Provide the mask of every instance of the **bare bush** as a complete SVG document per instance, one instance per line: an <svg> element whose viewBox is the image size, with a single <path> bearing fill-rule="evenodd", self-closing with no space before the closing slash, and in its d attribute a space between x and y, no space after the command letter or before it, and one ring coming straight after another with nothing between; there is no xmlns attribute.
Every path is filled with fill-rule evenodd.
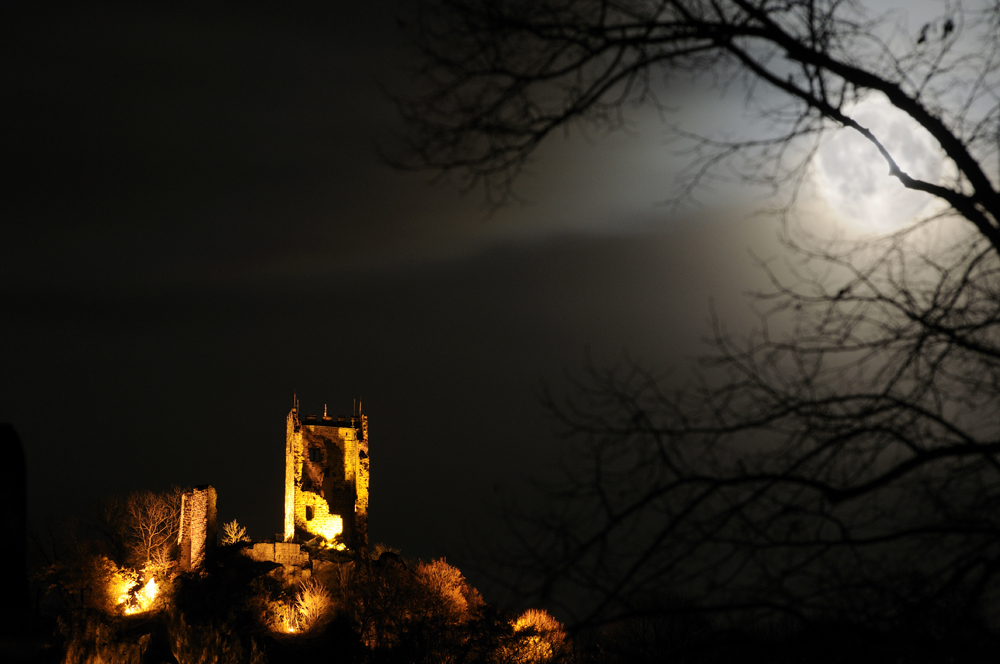
<svg viewBox="0 0 1000 664"><path fill-rule="evenodd" d="M295 609L298 615L298 623L302 631L307 631L311 629L320 627L332 617L334 605L329 590L319 582L313 579L307 579L300 584L295 603Z"/></svg>

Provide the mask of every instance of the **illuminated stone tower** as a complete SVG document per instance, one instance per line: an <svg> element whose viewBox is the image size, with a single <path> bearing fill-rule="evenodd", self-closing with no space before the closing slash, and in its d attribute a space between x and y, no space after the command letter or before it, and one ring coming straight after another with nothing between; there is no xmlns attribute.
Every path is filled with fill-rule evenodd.
<svg viewBox="0 0 1000 664"><path fill-rule="evenodd" d="M286 421L286 448L284 538L285 542L306 541L320 536L331 546L356 550L367 547L367 524L369 477L368 437L367 416L359 414L350 418L327 416L325 406L323 416L304 416L300 419L298 403L296 399Z"/></svg>
<svg viewBox="0 0 1000 664"><path fill-rule="evenodd" d="M181 496L180 515L178 543L179 547L179 565L182 570L190 572L201 568L209 551L215 544L217 536L217 499L216 490L211 486L200 486L183 492Z"/></svg>

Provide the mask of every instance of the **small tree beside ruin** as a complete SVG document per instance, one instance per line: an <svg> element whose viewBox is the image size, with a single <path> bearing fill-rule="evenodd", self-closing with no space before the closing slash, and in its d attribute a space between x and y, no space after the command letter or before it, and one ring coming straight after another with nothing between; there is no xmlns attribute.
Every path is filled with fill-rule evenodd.
<svg viewBox="0 0 1000 664"><path fill-rule="evenodd" d="M106 500L101 509L96 527L109 543L113 554L126 564L139 568L162 569L170 566L173 548L177 540L179 524L181 488L174 487L167 491L155 492L149 490L135 491L123 496L114 496Z"/></svg>
<svg viewBox="0 0 1000 664"><path fill-rule="evenodd" d="M242 542L248 542L251 540L247 535L245 527L239 525L237 521L234 520L225 524L224 523L221 543L224 545L230 545Z"/></svg>

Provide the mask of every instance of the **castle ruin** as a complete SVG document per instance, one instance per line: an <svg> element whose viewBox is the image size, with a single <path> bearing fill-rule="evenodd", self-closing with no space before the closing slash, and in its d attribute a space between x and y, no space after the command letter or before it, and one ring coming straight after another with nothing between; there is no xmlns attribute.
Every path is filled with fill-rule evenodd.
<svg viewBox="0 0 1000 664"><path fill-rule="evenodd" d="M367 548L367 536L369 481L368 428L367 417L359 412L350 418L327 416L325 406L323 416L300 415L297 398L286 419L284 529L275 539L284 541L256 541L242 552L255 561L278 563L284 567L281 576L287 580L309 575L316 564L302 545L310 542L323 548L357 551ZM205 485L182 493L178 542L180 567L183 571L196 572L202 569L217 539L217 497L215 488Z"/></svg>
<svg viewBox="0 0 1000 664"><path fill-rule="evenodd" d="M286 420L284 542L303 542L320 537L335 548L356 550L367 548L367 524L369 477L368 434L367 416L359 414L350 418L327 416L325 406L323 416L306 415L300 418L297 398Z"/></svg>

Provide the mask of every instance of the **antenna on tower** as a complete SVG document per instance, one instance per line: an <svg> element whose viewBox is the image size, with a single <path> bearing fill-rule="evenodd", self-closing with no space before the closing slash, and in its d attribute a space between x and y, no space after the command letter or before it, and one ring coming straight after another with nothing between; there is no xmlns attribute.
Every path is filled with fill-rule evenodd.
<svg viewBox="0 0 1000 664"><path fill-rule="evenodd" d="M298 402L297 395L295 390L293 390L293 409L296 410L298 409Z"/></svg>

